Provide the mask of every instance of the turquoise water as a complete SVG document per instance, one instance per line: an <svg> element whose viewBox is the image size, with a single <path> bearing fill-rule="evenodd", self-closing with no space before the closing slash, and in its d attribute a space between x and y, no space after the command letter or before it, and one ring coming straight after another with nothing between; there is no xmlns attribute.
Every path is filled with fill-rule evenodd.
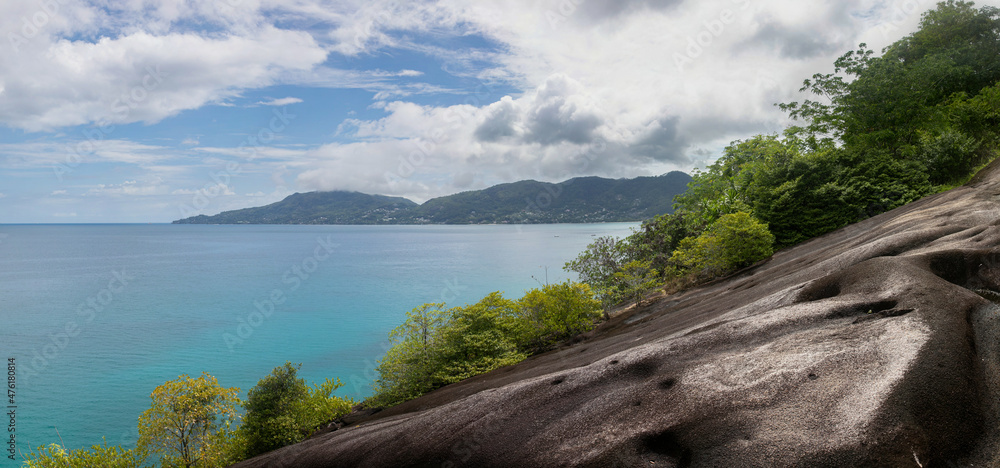
<svg viewBox="0 0 1000 468"><path fill-rule="evenodd" d="M61 440L72 449L100 443L103 435L110 444L134 444L136 419L149 404L149 394L156 386L179 375L209 372L223 385L245 391L285 360L303 364L299 375L315 383L336 376L346 384L337 394L357 398L369 395L375 361L383 354L387 335L411 308L426 302L469 303L496 289L513 298L545 281L556 282L572 277L561 268L598 235L626 235L634 224L479 226L210 226L188 225L0 225L0 359L17 359L16 434L20 451ZM0 467L17 465L0 457Z"/></svg>

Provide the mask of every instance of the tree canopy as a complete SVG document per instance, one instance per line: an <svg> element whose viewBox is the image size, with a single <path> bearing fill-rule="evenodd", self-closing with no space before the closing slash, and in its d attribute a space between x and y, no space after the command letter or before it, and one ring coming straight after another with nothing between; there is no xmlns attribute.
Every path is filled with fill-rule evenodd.
<svg viewBox="0 0 1000 468"><path fill-rule="evenodd" d="M922 15L919 29L882 50L880 55L863 44L836 59L833 73L817 73L802 83L807 100L777 105L802 124L790 127L780 135L758 135L731 143L714 163L695 173L687 191L675 198L675 212L651 219L627 239L601 238L567 266L595 289L607 307L621 302L626 267L646 264L660 273L662 283L683 279L682 284L721 275L770 253L770 246L760 244L746 250L733 250L744 258L727 258L725 245L734 249L747 231L729 229L717 223L751 226L757 240L773 239L774 248L790 246L965 182L977 169L995 158L1000 131L1000 9L989 7L976 8L972 2L948 0Z"/></svg>
<svg viewBox="0 0 1000 468"><path fill-rule="evenodd" d="M229 443L237 422L236 406L239 402L237 387L225 388L220 386L216 378L204 372L199 378L182 375L157 387L151 394L151 406L139 417L139 446L159 456L162 466L182 466L186 468L226 466L231 460L231 448Z"/></svg>

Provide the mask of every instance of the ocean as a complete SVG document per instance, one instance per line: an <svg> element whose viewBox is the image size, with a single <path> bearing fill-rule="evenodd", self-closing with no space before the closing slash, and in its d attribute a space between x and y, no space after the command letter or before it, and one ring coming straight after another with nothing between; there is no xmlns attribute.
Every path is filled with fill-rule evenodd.
<svg viewBox="0 0 1000 468"><path fill-rule="evenodd" d="M227 387L240 387L242 397L261 378L286 361L303 364L299 375L314 384L335 376L345 384L336 394L357 399L370 395L376 361L385 353L388 332L402 322L407 311L426 302L445 302L450 306L475 302L491 291L503 291L508 298L519 298L525 290L575 277L561 268L599 235L627 236L634 223L607 224L444 226L82 225L0 225L0 359L15 362L16 395L4 404L15 412L17 450L24 451L53 442L75 449L101 443L135 445L137 417L148 407L153 388L184 373L195 377L206 371ZM20 464L3 457L0 467Z"/></svg>

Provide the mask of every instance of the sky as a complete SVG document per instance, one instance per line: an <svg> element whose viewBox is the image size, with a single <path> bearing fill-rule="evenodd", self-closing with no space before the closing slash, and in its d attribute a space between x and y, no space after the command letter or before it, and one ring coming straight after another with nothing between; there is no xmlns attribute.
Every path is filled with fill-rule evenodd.
<svg viewBox="0 0 1000 468"><path fill-rule="evenodd" d="M633 177L704 168L732 141L763 133L779 133L791 122L774 104L802 100L801 83L816 72L831 73L836 57L864 42L876 51L916 30L922 12L935 6L931 0L697 0L437 0L5 0L0 3L0 223L156 223L276 202L295 192L344 190L405 197L415 201L527 179L557 182L578 176Z"/></svg>

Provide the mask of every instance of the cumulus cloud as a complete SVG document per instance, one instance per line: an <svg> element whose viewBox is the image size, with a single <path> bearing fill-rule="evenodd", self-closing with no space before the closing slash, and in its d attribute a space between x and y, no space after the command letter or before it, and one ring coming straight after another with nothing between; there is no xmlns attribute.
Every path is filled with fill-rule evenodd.
<svg viewBox="0 0 1000 468"><path fill-rule="evenodd" d="M657 160L680 162L685 161L684 150L689 144L679 133L678 126L680 118L676 116L665 116L654 120L641 130L630 147L632 153L641 157Z"/></svg>
<svg viewBox="0 0 1000 468"><path fill-rule="evenodd" d="M595 130L605 122L592 100L586 95L582 85L562 74L558 74L549 78L536 90L525 115L526 130L525 141L549 145L564 142L583 144L591 142Z"/></svg>
<svg viewBox="0 0 1000 468"><path fill-rule="evenodd" d="M19 38L8 47L0 47L0 84L5 89L0 95L0 124L33 132L87 124L111 125L135 122L153 123L182 112L238 95L241 91L277 83L285 72L312 69L326 59L327 52L309 33L280 29L269 24L251 26L249 22L221 13L219 17L230 28L226 34L206 35L177 26L178 21L191 17L206 18L209 11L199 4L221 4L225 2L178 2L148 2L150 10L126 11L115 17L97 6L81 2L66 2L54 14L36 11L41 3L60 5L65 2L4 2L0 9L0 38ZM140 28L121 23L122 30L112 36L101 34L109 23L135 22L140 11L151 16ZM27 29L21 18L45 18L44 23ZM97 34L99 38L94 40L68 38Z"/></svg>
<svg viewBox="0 0 1000 468"><path fill-rule="evenodd" d="M81 189L90 196L170 205L169 197L189 199L207 188L229 196L212 199L211 210L238 208L250 196L256 203L279 199L292 190L353 190L423 199L525 178L560 180L579 175L630 177L703 167L734 139L782 129L788 119L772 104L802 99L796 92L803 78L829 70L834 57L864 41L877 50L915 29L920 14L880 0L831 2L790 0L697 2L680 0L560 1L503 0L499 2L362 0L242 0L236 8L223 1L173 0L87 1L57 2L59 11L41 13L45 23L26 27L21 18L34 18L42 3L25 1L0 3L0 54L0 125L28 132L67 132L0 145L0 164L6 170L37 170L64 164L115 163L116 179L92 181ZM311 107L313 99L287 87L366 90L372 97L345 121L329 121L330 138L316 142L256 147L254 156L217 138L187 137L175 149L129 140L120 125L137 122L152 124L207 105L232 106L234 102ZM219 184L209 176L233 161L259 185L253 186ZM437 63L425 73L412 64ZM358 65L357 69L336 69L338 62ZM88 217L89 209L74 205L72 209Z"/></svg>
<svg viewBox="0 0 1000 468"><path fill-rule="evenodd" d="M523 135L524 131L520 128L522 116L518 104L509 96L505 96L501 100L486 107L483 113L483 121L475 130L474 134L477 139L484 142L496 142L506 138Z"/></svg>
<svg viewBox="0 0 1000 468"><path fill-rule="evenodd" d="M872 13L875 0L828 3L785 0L764 3L736 0L717 2L651 1L542 3L512 0L504 4L441 2L404 7L400 18L389 18L376 8L360 12L366 32L349 53L362 53L387 46L408 48L458 64L455 70L473 70L484 83L499 80L525 90L517 95L486 96L479 105L434 107L399 101L379 105L388 116L373 120L350 119L341 125L342 135L356 141L327 145L311 152L296 180L304 189L348 189L377 191L421 198L523 178L563 179L577 175L632 176L688 169L716 157L731 140L781 130L788 120L773 104L802 98L795 93L801 80L826 67L845 49L866 38L877 48L899 37L887 37L871 41L872 32L887 20L884 12ZM472 30L504 45L500 51L488 56L477 50L447 50L431 45L406 42L406 36L392 34L396 28ZM420 26L409 24L415 17L429 20ZM678 67L677 57L683 57L685 67ZM376 99L394 98L389 92ZM422 163L407 161L410 155Z"/></svg>
<svg viewBox="0 0 1000 468"><path fill-rule="evenodd" d="M474 134L480 141L495 142L510 137L519 137L520 142L527 144L536 143L546 146L567 142L577 144L591 143L598 128L606 123L602 112L580 83L562 74L555 74L547 79L535 92L526 97L516 101L508 96L484 109L482 122L475 130Z"/></svg>

